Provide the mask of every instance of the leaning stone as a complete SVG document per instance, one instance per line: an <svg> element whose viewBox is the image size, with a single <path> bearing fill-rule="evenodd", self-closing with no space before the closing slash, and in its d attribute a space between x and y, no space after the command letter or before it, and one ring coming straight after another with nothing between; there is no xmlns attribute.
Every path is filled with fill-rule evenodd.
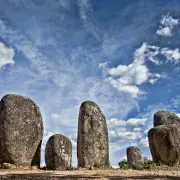
<svg viewBox="0 0 180 180"><path fill-rule="evenodd" d="M34 165L40 166L40 145L43 135L43 126L42 117L38 106L30 99L26 97L12 94L8 94L1 99L0 106L0 164L5 162L16 165L18 167L22 166L25 167L31 167L32 163Z"/></svg>
<svg viewBox="0 0 180 180"><path fill-rule="evenodd" d="M161 125L153 128L149 130L148 135L150 149L154 163L159 166L162 165L174 166L178 166L180 162L180 128L175 124L171 124L173 125Z"/></svg>
<svg viewBox="0 0 180 180"><path fill-rule="evenodd" d="M139 148L134 146L129 146L131 147L128 147L126 151L127 153L127 158L128 168L131 169L142 170L143 168L144 161L143 160L142 154Z"/></svg>
<svg viewBox="0 0 180 180"><path fill-rule="evenodd" d="M46 145L45 152L45 158L46 166L48 170L66 170L70 168L71 168L72 162L72 144L69 138L66 137L60 134L56 134L52 136L51 136L48 141Z"/></svg>
<svg viewBox="0 0 180 180"><path fill-rule="evenodd" d="M106 121L105 117L103 113L97 104L91 101L86 101L81 104L79 115L78 128L77 153L78 163L78 167L86 168L88 169L93 167L97 168L108 167L110 166L109 161L109 146L108 133Z"/></svg>
<svg viewBox="0 0 180 180"><path fill-rule="evenodd" d="M171 112L162 110L163 111L159 111L154 114L154 127L161 125L167 125L176 124L180 125L180 118L178 116Z"/></svg>

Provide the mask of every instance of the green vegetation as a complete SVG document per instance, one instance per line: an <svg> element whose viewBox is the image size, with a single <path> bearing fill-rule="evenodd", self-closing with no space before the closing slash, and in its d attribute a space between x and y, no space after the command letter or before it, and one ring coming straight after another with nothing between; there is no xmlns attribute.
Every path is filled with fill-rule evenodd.
<svg viewBox="0 0 180 180"><path fill-rule="evenodd" d="M155 169L156 167L155 163L153 161L149 160L148 160L144 162L144 169Z"/></svg>
<svg viewBox="0 0 180 180"><path fill-rule="evenodd" d="M143 169L155 169L156 167L155 163L151 160L146 160L145 162L144 160ZM124 170L128 169L127 160L123 159L125 160L123 160L118 163L119 167L119 168Z"/></svg>
<svg viewBox="0 0 180 180"><path fill-rule="evenodd" d="M120 161L118 164L120 169L125 169L123 170L128 169L127 160L123 159L125 160Z"/></svg>

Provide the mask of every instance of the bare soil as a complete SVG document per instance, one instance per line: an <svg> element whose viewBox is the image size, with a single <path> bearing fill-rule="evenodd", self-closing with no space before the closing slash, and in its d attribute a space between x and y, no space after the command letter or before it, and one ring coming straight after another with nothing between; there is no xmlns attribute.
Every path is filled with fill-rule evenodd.
<svg viewBox="0 0 180 180"><path fill-rule="evenodd" d="M23 171L15 170L0 170L0 179L19 180L50 180L80 180L86 180L90 179L97 180L101 179L106 180L112 180L131 179L131 180L138 179L142 180L140 179L153 180L151 179L161 180L174 179L172 180L178 179L180 180L180 173L179 169L173 170L165 170L167 169L161 170L157 170L159 169L149 171L145 170L141 171L131 170L109 169L111 170L77 170L61 171L57 171L37 170L21 170Z"/></svg>

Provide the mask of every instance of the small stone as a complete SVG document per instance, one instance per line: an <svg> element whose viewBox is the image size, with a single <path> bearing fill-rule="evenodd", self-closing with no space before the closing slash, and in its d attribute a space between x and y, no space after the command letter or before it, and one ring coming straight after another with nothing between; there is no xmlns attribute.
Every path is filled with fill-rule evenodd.
<svg viewBox="0 0 180 180"><path fill-rule="evenodd" d="M89 170L94 170L94 167L92 166L90 166Z"/></svg>
<svg viewBox="0 0 180 180"><path fill-rule="evenodd" d="M129 146L131 147L128 147L126 151L127 153L127 157L128 167L129 169L142 170L143 168L143 162L144 164L142 154L139 148L134 146Z"/></svg>
<svg viewBox="0 0 180 180"><path fill-rule="evenodd" d="M39 169L38 166L32 166L31 169L34 170L38 170Z"/></svg>
<svg viewBox="0 0 180 180"><path fill-rule="evenodd" d="M12 164L8 163L3 163L0 165L1 169L16 169L16 166Z"/></svg>
<svg viewBox="0 0 180 180"><path fill-rule="evenodd" d="M70 168L71 168L72 162L72 144L70 140L70 139L63 135L59 134L54 134L56 135L51 136L48 141L46 145L45 154L45 158L46 166L48 170L66 170Z"/></svg>

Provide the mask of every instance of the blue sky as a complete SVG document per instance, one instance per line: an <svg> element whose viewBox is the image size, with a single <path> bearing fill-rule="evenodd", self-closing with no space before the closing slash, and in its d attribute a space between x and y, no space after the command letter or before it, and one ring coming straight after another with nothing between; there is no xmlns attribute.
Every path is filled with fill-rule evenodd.
<svg viewBox="0 0 180 180"><path fill-rule="evenodd" d="M76 165L76 146L77 128L79 108L81 103L86 100L91 100L96 102L100 106L104 113L108 122L110 142L110 158L112 166L117 166L118 161L125 157L126 148L131 145L136 145L140 147L144 156L151 157L149 150L147 139L147 132L152 126L152 115L157 111L163 109L167 109L179 115L180 103L180 85L179 81L180 75L180 20L180 0L152 0L148 1L140 0L110 0L33 0L29 1L19 0L0 0L0 93L1 97L8 93L14 93L28 96L34 100L40 106L43 116L45 128L42 155L44 150L45 144L50 135L56 133L60 133L67 136L71 139L73 146L73 164Z"/></svg>

